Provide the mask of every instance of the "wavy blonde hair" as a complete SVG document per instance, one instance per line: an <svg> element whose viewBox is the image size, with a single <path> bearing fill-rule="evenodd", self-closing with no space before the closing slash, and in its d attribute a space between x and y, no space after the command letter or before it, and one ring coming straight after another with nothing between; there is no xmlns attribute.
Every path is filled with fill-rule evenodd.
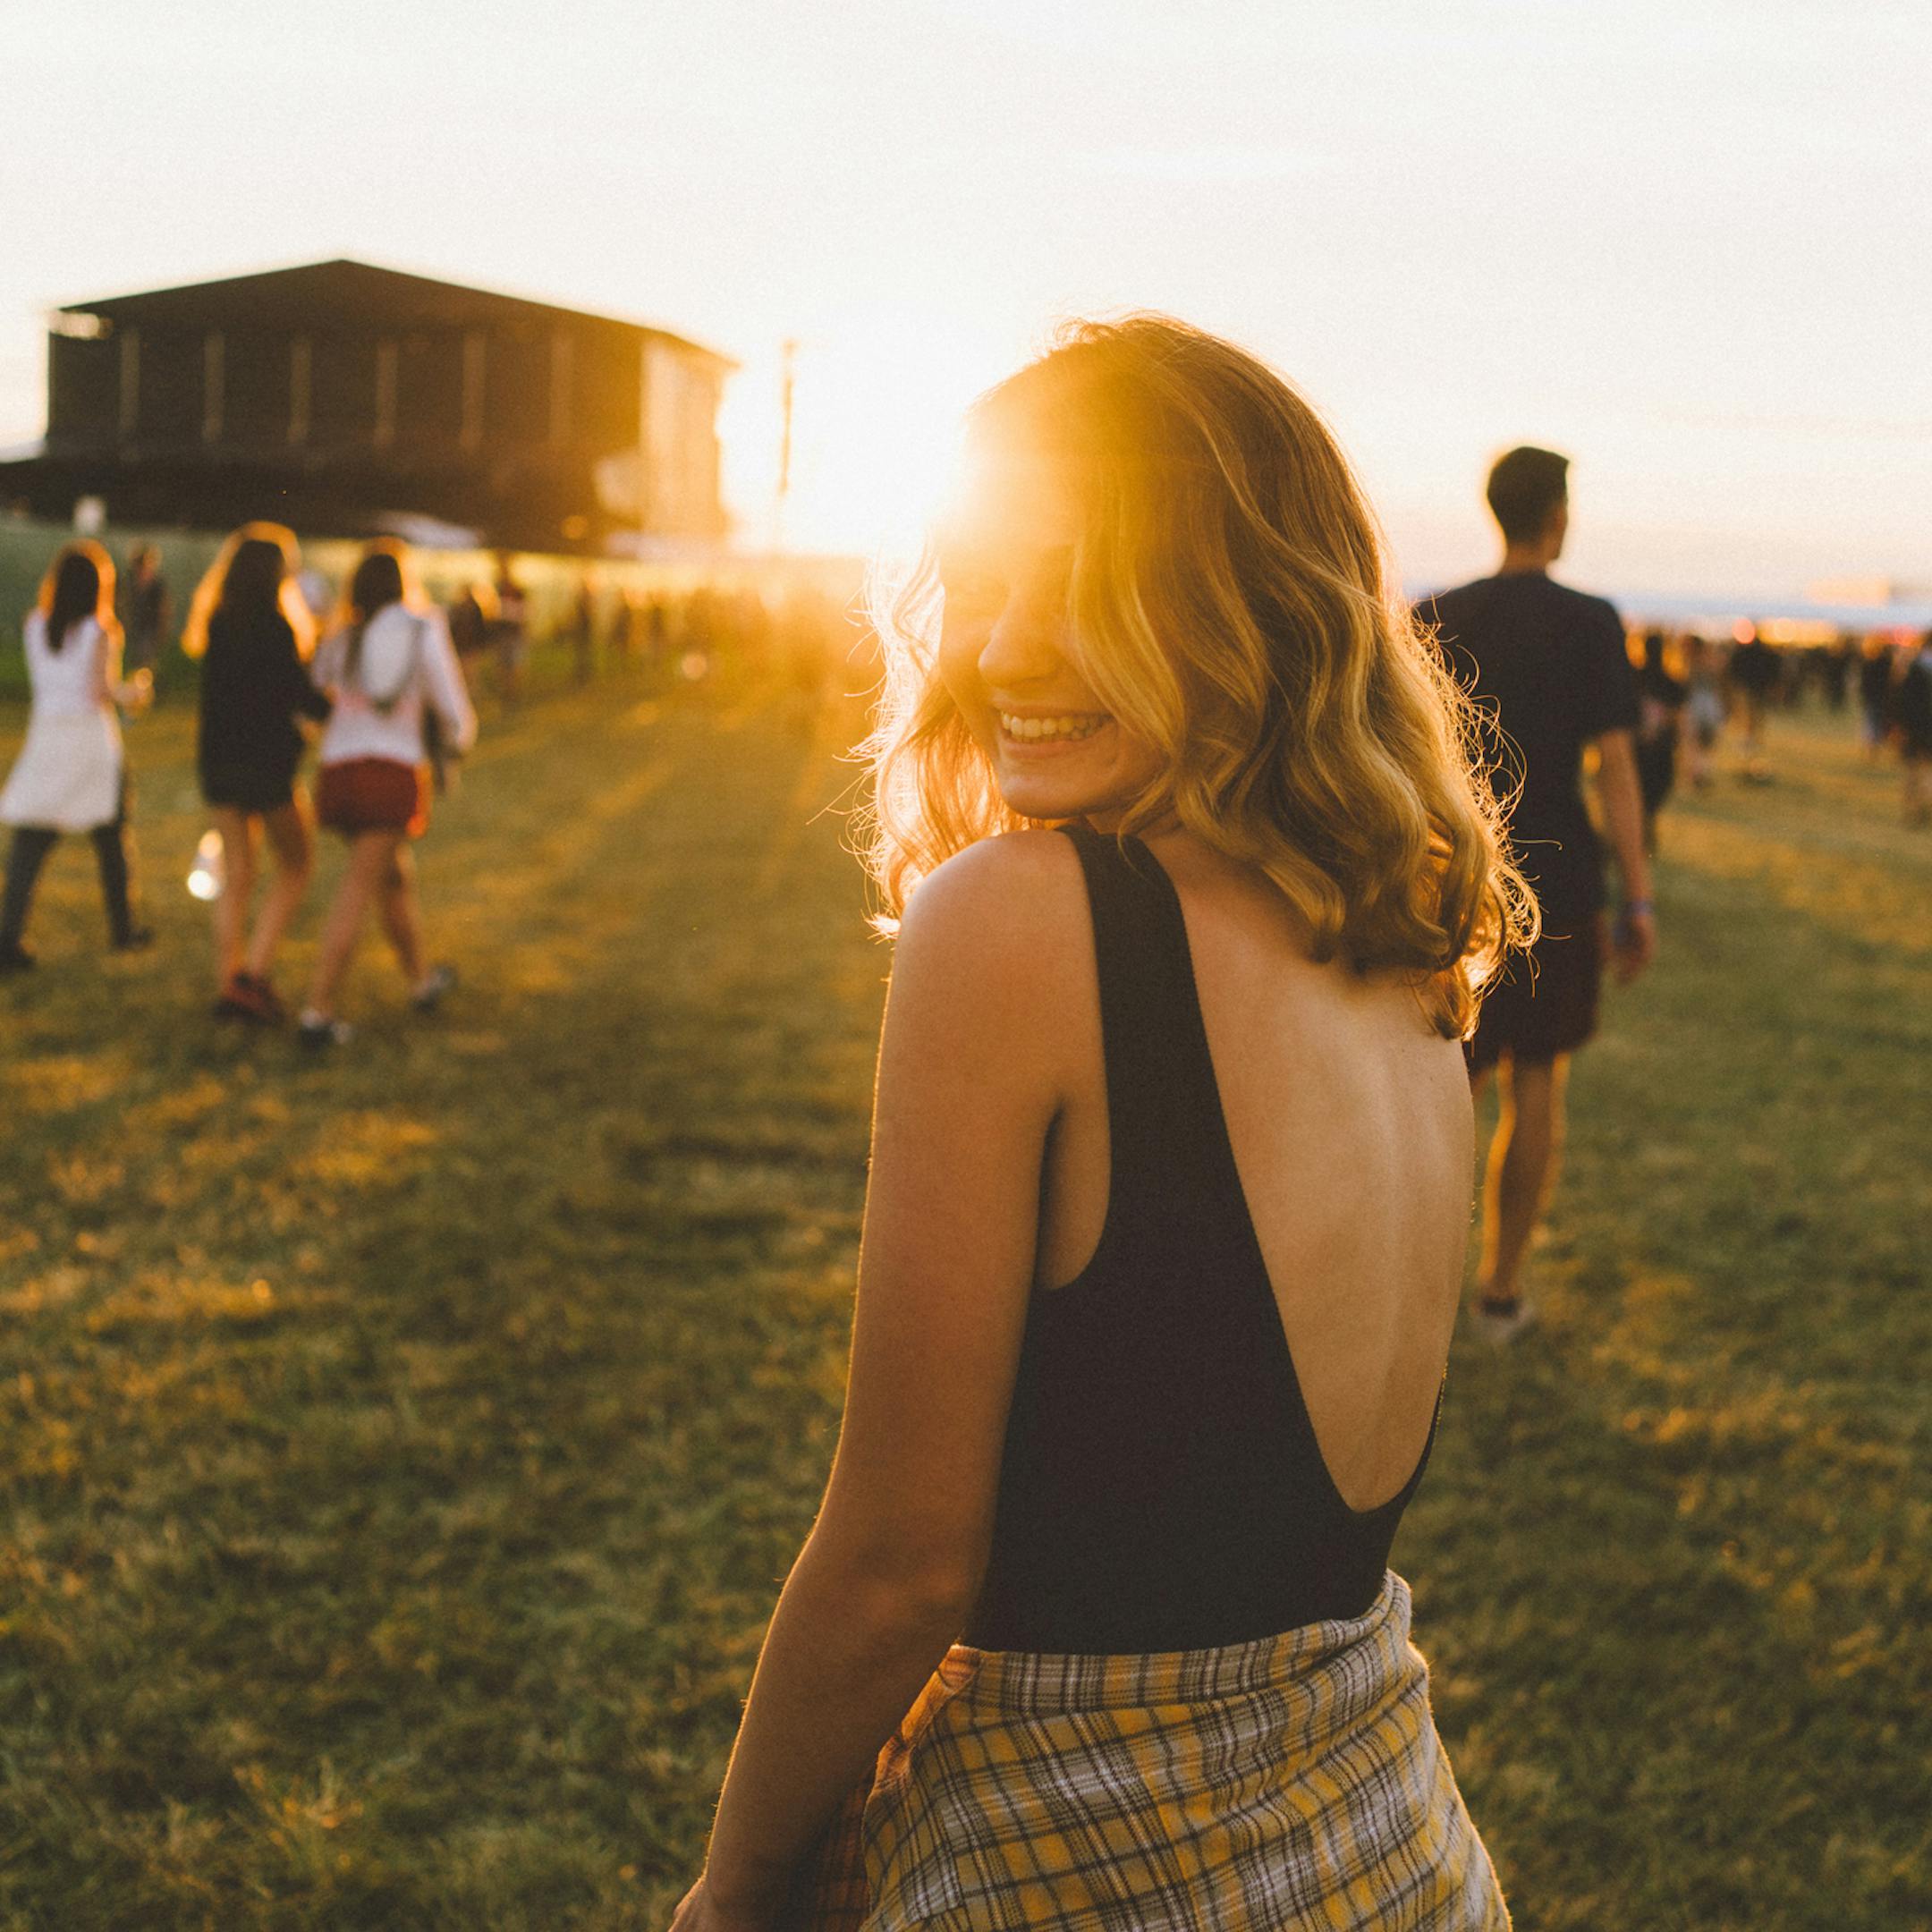
<svg viewBox="0 0 1932 1932"><path fill-rule="evenodd" d="M273 521L258 521L245 524L227 536L194 591L180 642L184 655L193 660L202 657L208 649L209 623L217 610L231 600L231 574L238 556L245 548L250 553L236 582L258 599L267 588L270 549L279 554L279 573L269 599L293 632L299 657L305 663L311 657L318 640L315 621L295 580L301 568L300 547L292 530Z"/></svg>
<svg viewBox="0 0 1932 1932"><path fill-rule="evenodd" d="M1161 316L1073 324L1051 352L980 399L969 419L969 445L1046 457L1071 479L1084 513L1069 579L1070 658L1121 727L1163 753L1162 776L1124 814L1123 835L1173 818L1210 848L1266 874L1292 904L1317 958L1411 974L1432 1021L1446 1038L1471 1031L1480 993L1506 953L1535 938L1536 902L1509 857L1502 812L1482 758L1472 706L1392 584L1377 525L1332 434L1292 386L1236 346ZM875 601L886 673L869 755L874 781L861 835L889 931L920 879L968 843L1027 824L1001 800L991 767L938 676L943 590L931 549L901 588Z"/></svg>

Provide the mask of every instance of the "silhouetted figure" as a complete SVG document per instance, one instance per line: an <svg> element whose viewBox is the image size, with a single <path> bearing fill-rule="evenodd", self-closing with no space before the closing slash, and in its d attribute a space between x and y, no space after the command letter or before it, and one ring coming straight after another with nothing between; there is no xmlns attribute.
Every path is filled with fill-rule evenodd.
<svg viewBox="0 0 1932 1932"><path fill-rule="evenodd" d="M1746 626L1731 656L1728 674L1738 694L1744 720L1744 777L1750 783L1769 783L1772 775L1765 754L1765 729L1768 711L1778 690L1782 675L1779 655L1755 627Z"/></svg>
<svg viewBox="0 0 1932 1932"><path fill-rule="evenodd" d="M138 675L141 671L157 672L166 641L173 612L172 592L161 568L161 553L153 544L138 545L131 556L124 590L124 670L127 675Z"/></svg>
<svg viewBox="0 0 1932 1932"><path fill-rule="evenodd" d="M500 555L494 588L496 613L491 630L497 666L499 695L506 708L513 708L521 701L524 665L529 648L527 597L513 574L507 556Z"/></svg>
<svg viewBox="0 0 1932 1932"><path fill-rule="evenodd" d="M1505 543L1498 574L1439 596L1419 614L1435 626L1450 665L1490 715L1492 761L1521 783L1509 827L1519 864L1537 891L1544 928L1529 959L1512 962L1486 999L1470 1052L1470 1076L1479 1087L1492 1067L1501 1069L1504 1107L1488 1161L1477 1329L1490 1341L1507 1342L1534 1314L1519 1288L1520 1271L1555 1174L1563 1126L1563 1091L1570 1056L1596 1034L1602 961L1613 950L1623 979L1643 970L1656 945L1634 740L1640 707L1622 623L1610 604L1552 581L1546 571L1561 554L1568 526L1566 457L1525 446L1502 456L1490 473L1487 496ZM1593 744L1598 752L1597 787L1623 896L1614 935L1605 931L1603 855L1580 788L1583 751Z"/></svg>
<svg viewBox="0 0 1932 1932"><path fill-rule="evenodd" d="M1841 636L1824 657L1821 679L1826 709L1835 715L1846 709L1849 688L1860 655L1859 639L1848 633Z"/></svg>
<svg viewBox="0 0 1932 1932"><path fill-rule="evenodd" d="M1636 750L1638 773L1644 815L1646 852L1656 852L1656 817L1672 791L1674 781L1682 716L1688 698L1688 686L1668 669L1665 634L1654 630L1645 634L1642 646L1643 657L1638 673L1640 715Z"/></svg>
<svg viewBox="0 0 1932 1932"><path fill-rule="evenodd" d="M466 584L448 608L447 620L452 643L459 657L466 664L483 651L488 640L489 611L495 609L495 601L487 585Z"/></svg>
<svg viewBox="0 0 1932 1932"><path fill-rule="evenodd" d="M271 977L275 951L308 887L313 868L314 823L296 775L306 741L302 723L318 724L329 716L330 705L306 670L316 642L313 619L298 583L300 555L293 534L283 526L258 521L245 526L227 539L196 592L182 641L187 656L202 660L197 758L201 790L222 847L221 885L213 906L217 1018L272 1025L287 1017ZM246 928L263 834L275 861L275 876L251 934Z"/></svg>
<svg viewBox="0 0 1932 1932"><path fill-rule="evenodd" d="M113 562L99 543L85 538L61 548L42 581L37 604L23 623L23 645L32 694L27 736L0 796L0 822L13 827L0 906L0 972L25 970L36 962L23 942L36 885L46 860L64 833L87 833L94 844L112 946L123 951L150 944L154 934L141 923L129 818L131 795L116 708L144 708L152 695L152 672L144 668L124 682L122 676L122 633L115 614Z"/></svg>
<svg viewBox="0 0 1932 1932"><path fill-rule="evenodd" d="M1890 704L1890 717L1899 742L1903 769L1903 815L1907 825L1919 827L1932 823L1932 631L1928 631L1915 643L1900 648Z"/></svg>
<svg viewBox="0 0 1932 1932"><path fill-rule="evenodd" d="M1858 674L1860 738L1868 760L1875 762L1881 757L1886 739L1894 652L1885 639L1873 635L1864 640Z"/></svg>

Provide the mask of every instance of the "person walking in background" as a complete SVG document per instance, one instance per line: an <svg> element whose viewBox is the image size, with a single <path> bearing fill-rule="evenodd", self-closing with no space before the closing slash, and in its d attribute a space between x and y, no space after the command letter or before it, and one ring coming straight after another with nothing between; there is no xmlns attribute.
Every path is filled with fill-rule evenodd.
<svg viewBox="0 0 1932 1932"><path fill-rule="evenodd" d="M116 708L144 709L152 696L152 672L145 669L123 681L121 629L114 614L114 570L101 545L88 538L64 547L55 556L22 630L32 699L25 741L0 796L0 822L13 827L0 906L0 971L20 971L36 963L23 940L37 881L46 860L63 833L88 833L94 844L113 947L122 951L151 943L153 931L141 923L129 815L131 793Z"/></svg>
<svg viewBox="0 0 1932 1932"><path fill-rule="evenodd" d="M123 668L127 674L137 675L142 671L157 674L172 618L173 602L170 588L161 571L161 554L156 546L143 542L131 552L123 593L125 606Z"/></svg>
<svg viewBox="0 0 1932 1932"><path fill-rule="evenodd" d="M1722 733L1725 716L1722 661L1716 645L1695 632L1686 639L1686 698L1683 719L1687 739L1688 767L1691 784L1700 790L1707 788L1712 780L1715 750Z"/></svg>
<svg viewBox="0 0 1932 1932"><path fill-rule="evenodd" d="M1876 634L1865 638L1858 673L1860 741L1868 761L1877 763L1882 757L1888 733L1894 651L1887 639Z"/></svg>
<svg viewBox="0 0 1932 1932"><path fill-rule="evenodd" d="M523 668L529 649L527 595L513 574L508 555L499 555L493 594L495 614L491 628L496 648L499 699L506 709L513 709L521 699Z"/></svg>
<svg viewBox="0 0 1932 1932"><path fill-rule="evenodd" d="M1656 817L1674 787L1682 718L1688 697L1688 685L1670 670L1666 657L1666 642L1663 632L1652 629L1644 635L1638 674L1640 713L1636 750L1638 772L1643 810L1646 852L1656 853Z"/></svg>
<svg viewBox="0 0 1932 1932"><path fill-rule="evenodd" d="M1928 631L1914 643L1902 647L1898 653L1897 676L1891 689L1888 714L1900 745L1903 775L1903 815L1906 825L1916 827L1932 824L1932 631Z"/></svg>
<svg viewBox="0 0 1932 1932"><path fill-rule="evenodd" d="M430 791L426 732L437 732L449 750L460 756L475 741L476 723L459 662L440 614L415 595L406 575L402 546L384 539L367 549L351 580L344 621L317 653L316 675L335 706L321 740L318 803L320 822L349 841L349 862L326 917L299 1028L301 1044L318 1051L345 1043L352 1030L335 1016L336 997L370 905L375 905L419 1011L431 1010L455 982L452 967L430 964L426 953L410 842L427 829Z"/></svg>
<svg viewBox="0 0 1932 1932"><path fill-rule="evenodd" d="M1462 754L1466 703L1389 595L1374 519L1320 419L1279 377L1231 344L1151 316L1088 326L982 401L970 421L968 487L889 620L890 670L875 750L872 869L899 931L881 1050L849 1385L830 1486L768 1627L699 1881L676 1911L674 1932L812 1925L1221 1932L1378 1923L1506 1932L1507 1909L1438 1737L1391 1542L1428 1458L1461 1285L1473 1149L1461 1046L1479 976L1534 923L1485 783Z"/></svg>
<svg viewBox="0 0 1932 1932"><path fill-rule="evenodd" d="M470 661L483 651L488 638L489 610L495 606L487 585L471 583L464 585L448 607L447 623L453 648L466 670Z"/></svg>
<svg viewBox="0 0 1932 1932"><path fill-rule="evenodd" d="M271 979L275 952L306 891L313 869L314 838L309 812L295 777L305 744L301 721L326 721L331 707L306 671L316 641L312 616L299 587L300 554L292 533L278 524L255 521L229 537L195 592L182 640L185 655L202 661L197 758L201 791L222 844L222 884L213 906L217 1017L272 1025L287 1017ZM246 931L261 835L265 832L275 872L251 934Z"/></svg>
<svg viewBox="0 0 1932 1932"><path fill-rule="evenodd" d="M1602 962L1610 953L1625 980L1640 971L1654 953L1655 928L1634 741L1640 705L1621 621L1609 603L1557 584L1547 572L1562 553L1568 526L1567 459L1548 450L1520 446L1498 459L1488 478L1487 499L1505 547L1496 575L1442 594L1421 607L1453 670L1478 700L1490 758L1519 784L1509 827L1517 861L1536 889L1543 932L1528 958L1510 964L1486 999L1468 1056L1476 1087L1500 1068L1503 1108L1487 1161L1475 1327L1487 1341L1506 1343L1536 1317L1519 1285L1522 1263L1559 1169L1569 1058L1596 1033ZM1623 894L1613 933L1605 931L1602 852L1580 787L1583 754L1596 747L1597 792Z"/></svg>
<svg viewBox="0 0 1932 1932"><path fill-rule="evenodd" d="M1765 733L1767 713L1780 685L1783 669L1778 653L1754 625L1746 624L1729 661L1729 676L1740 697L1744 725L1744 762L1742 775L1747 783L1767 784L1773 776L1765 752Z"/></svg>

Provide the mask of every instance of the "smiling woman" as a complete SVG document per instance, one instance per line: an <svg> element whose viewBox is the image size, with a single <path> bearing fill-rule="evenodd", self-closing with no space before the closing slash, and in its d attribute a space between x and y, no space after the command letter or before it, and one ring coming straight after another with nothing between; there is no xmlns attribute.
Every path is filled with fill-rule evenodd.
<svg viewBox="0 0 1932 1932"><path fill-rule="evenodd" d="M1429 1717L1427 1666L1409 1641L1409 1592L1386 1559L1433 1445L1469 1219L1473 1122L1461 1045L1482 971L1532 923L1482 777L1462 754L1461 698L1386 588L1374 523L1333 441L1295 392L1240 349L1162 318L1084 326L973 410L965 488L939 527L935 558L882 628L894 669L877 741L874 862L899 935L884 1030L846 1408L826 1501L773 1617L718 1811L707 1873L680 1909L674 1932L1120 1926L1193 1932L1323 1925L1501 1932L1508 1914Z"/></svg>

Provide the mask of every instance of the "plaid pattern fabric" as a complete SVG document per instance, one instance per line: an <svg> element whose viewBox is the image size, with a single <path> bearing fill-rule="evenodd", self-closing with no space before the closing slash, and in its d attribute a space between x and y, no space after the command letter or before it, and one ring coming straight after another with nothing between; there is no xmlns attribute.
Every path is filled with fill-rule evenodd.
<svg viewBox="0 0 1932 1932"><path fill-rule="evenodd" d="M876 1779L835 1819L787 1923L814 1932L1264 1932L1264 1928L1432 1928L1432 1932L1507 1932L1509 1919L1493 1868L1464 1808L1429 1712L1426 1664L1409 1641L1410 1590L1393 1572L1368 1614L1222 1648L1142 1656L1059 1656L953 1648L878 1760Z"/></svg>

